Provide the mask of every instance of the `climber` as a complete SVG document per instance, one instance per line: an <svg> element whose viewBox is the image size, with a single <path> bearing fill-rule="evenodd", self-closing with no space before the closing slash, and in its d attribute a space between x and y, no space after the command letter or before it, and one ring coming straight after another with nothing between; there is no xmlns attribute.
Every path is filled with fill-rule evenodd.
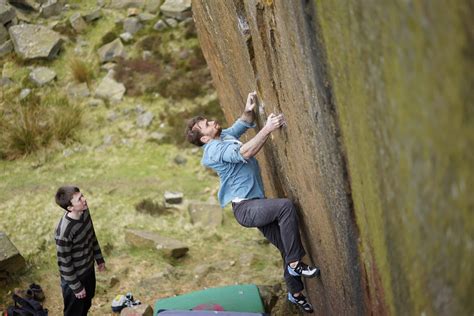
<svg viewBox="0 0 474 316"><path fill-rule="evenodd" d="M283 115L270 114L265 125L254 137L244 144L239 141L240 136L244 134L247 129L255 127L254 120L254 110L258 101L256 92L250 92L248 96L244 111L241 116L230 128L222 129L217 121L211 121L201 116L195 117L189 120L185 132L187 140L191 143L203 148L202 164L215 170L220 178L220 188L218 197L222 208L231 202L234 215L239 224L245 227L257 227L272 244L277 247L283 257L284 265L284 278L289 292L288 299L306 312L312 313L313 308L302 292L304 287L301 277L317 277L320 273L319 268L305 264L301 260L305 253L300 238L297 215L295 207L289 199L269 199L265 198L259 166L255 156L260 151L272 132L286 124Z"/></svg>

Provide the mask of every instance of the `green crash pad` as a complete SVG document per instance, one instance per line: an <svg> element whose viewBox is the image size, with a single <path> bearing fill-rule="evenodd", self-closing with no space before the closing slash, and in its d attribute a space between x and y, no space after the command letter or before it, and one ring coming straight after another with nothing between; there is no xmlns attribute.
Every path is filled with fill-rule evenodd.
<svg viewBox="0 0 474 316"><path fill-rule="evenodd" d="M160 311L167 310L181 310L204 309L203 306L215 306L222 307L224 311L247 312L264 313L264 309L257 286L253 284L244 284L242 285L234 285L207 289L188 293L173 297L157 300L154 310L156 316Z"/></svg>

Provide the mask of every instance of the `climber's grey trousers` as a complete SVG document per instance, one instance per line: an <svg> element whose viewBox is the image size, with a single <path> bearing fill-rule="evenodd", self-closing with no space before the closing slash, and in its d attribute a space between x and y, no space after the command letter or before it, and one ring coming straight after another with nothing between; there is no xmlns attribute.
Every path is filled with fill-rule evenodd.
<svg viewBox="0 0 474 316"><path fill-rule="evenodd" d="M257 227L270 242L278 248L284 260L284 277L289 292L293 294L302 291L304 287L300 277L295 277L290 275L287 270L287 263L301 260L305 253L300 237L297 214L293 203L288 199L253 199L251 200L245 200L238 203L232 203L234 215L239 224L245 227Z"/></svg>

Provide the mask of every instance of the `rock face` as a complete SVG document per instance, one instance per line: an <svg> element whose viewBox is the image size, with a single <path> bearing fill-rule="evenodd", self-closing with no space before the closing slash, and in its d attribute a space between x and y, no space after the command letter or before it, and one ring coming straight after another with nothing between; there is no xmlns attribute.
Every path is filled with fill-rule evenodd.
<svg viewBox="0 0 474 316"><path fill-rule="evenodd" d="M409 2L388 4L372 1L370 6L348 1L194 1L192 7L200 41L228 122L233 122L242 112L248 91L256 90L261 101L257 115L258 126L262 126L270 112L284 113L289 124L269 139L259 157L268 197L288 197L295 201L299 209L301 230L308 254L306 260L321 266L323 278L315 282L307 281L307 291L318 315L373 315L472 314L474 303L469 297L472 292L472 232L474 196L469 192L474 185L473 145L474 128L471 101L474 97L472 72L474 41L469 26L473 17L470 2L466 0L457 1L456 10L449 10L439 1L417 10Z"/></svg>
<svg viewBox="0 0 474 316"><path fill-rule="evenodd" d="M10 240L4 232L0 232L0 272L13 273L19 271L25 267L26 263L24 259Z"/></svg>
<svg viewBox="0 0 474 316"><path fill-rule="evenodd" d="M40 58L53 59L58 53L63 42L59 34L41 25L23 24L10 27L9 30L10 36L13 42L14 48L17 55L24 59L33 59Z"/></svg>

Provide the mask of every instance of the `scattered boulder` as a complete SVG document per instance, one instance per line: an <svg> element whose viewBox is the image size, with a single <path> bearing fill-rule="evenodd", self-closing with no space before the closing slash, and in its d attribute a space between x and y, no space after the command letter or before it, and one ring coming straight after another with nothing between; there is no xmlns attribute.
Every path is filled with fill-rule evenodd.
<svg viewBox="0 0 474 316"><path fill-rule="evenodd" d="M140 9L133 7L129 8L128 8L127 12L127 16L129 17L136 16L139 14L140 10Z"/></svg>
<svg viewBox="0 0 474 316"><path fill-rule="evenodd" d="M146 22L154 20L156 17L157 16L150 13L148 13L144 12L146 13L141 13L138 15L138 19L142 22Z"/></svg>
<svg viewBox="0 0 474 316"><path fill-rule="evenodd" d="M168 28L168 26L164 21L160 19L156 23L153 27L154 30L161 31L167 28Z"/></svg>
<svg viewBox="0 0 474 316"><path fill-rule="evenodd" d="M42 86L50 82L55 79L56 75L56 73L52 70L46 67L37 67L30 72L29 77L36 85L41 86Z"/></svg>
<svg viewBox="0 0 474 316"><path fill-rule="evenodd" d="M125 32L119 35L119 36L122 41L126 43L130 42L133 38L133 35L132 34L128 32Z"/></svg>
<svg viewBox="0 0 474 316"><path fill-rule="evenodd" d="M26 98L30 95L31 91L31 89L27 88L23 88L25 89L22 89L19 95L19 99L22 100Z"/></svg>
<svg viewBox="0 0 474 316"><path fill-rule="evenodd" d="M172 28L176 27L177 25L178 27L178 21L175 19L171 18L167 18L166 20L165 18L165 23Z"/></svg>
<svg viewBox="0 0 474 316"><path fill-rule="evenodd" d="M155 142L160 143L164 141L166 137L166 134L164 133L158 132L154 132L149 135L149 141L151 141Z"/></svg>
<svg viewBox="0 0 474 316"><path fill-rule="evenodd" d="M11 40L9 40L0 45L0 58L12 52L13 50L13 44Z"/></svg>
<svg viewBox="0 0 474 316"><path fill-rule="evenodd" d="M118 38L113 41L99 48L98 52L101 63L103 63L111 61L118 57L126 57L126 54L125 49L120 39Z"/></svg>
<svg viewBox="0 0 474 316"><path fill-rule="evenodd" d="M115 102L121 101L126 90L125 86L123 84L116 81L110 76L104 77L95 91L95 96L97 97Z"/></svg>
<svg viewBox="0 0 474 316"><path fill-rule="evenodd" d="M17 249L4 232L0 232L0 271L10 273L14 273L19 271L26 266L26 262Z"/></svg>
<svg viewBox="0 0 474 316"><path fill-rule="evenodd" d="M222 214L222 210L219 204L215 203L209 203L197 201L194 201L189 203L188 207L188 211L190 215L192 224L197 224L201 225L205 227L209 227L214 228L222 225L223 216Z"/></svg>
<svg viewBox="0 0 474 316"><path fill-rule="evenodd" d="M126 241L131 245L137 247L154 247L163 254L168 257L179 258L185 255L189 250L188 246L180 241L170 238L161 236L155 233L145 231L128 229L126 231Z"/></svg>
<svg viewBox="0 0 474 316"><path fill-rule="evenodd" d="M67 95L71 98L85 98L90 96L90 91L86 82L82 82L84 83L71 83L67 85L66 90Z"/></svg>
<svg viewBox="0 0 474 316"><path fill-rule="evenodd" d="M9 28L9 33L13 43L16 54L25 59L45 58L52 59L57 56L63 42L63 41L58 33L49 29L45 26L29 24L23 24L19 25L16 25Z"/></svg>
<svg viewBox="0 0 474 316"><path fill-rule="evenodd" d="M175 163L179 165L183 165L187 163L187 159L184 157L180 155L178 155L173 159L174 163Z"/></svg>
<svg viewBox="0 0 474 316"><path fill-rule="evenodd" d="M0 25L0 44L2 44L6 42L9 38L8 30L1 24Z"/></svg>
<svg viewBox="0 0 474 316"><path fill-rule="evenodd" d="M110 4L110 8L117 9L127 9L132 7L137 8L143 8L145 4L145 0L112 0Z"/></svg>
<svg viewBox="0 0 474 316"><path fill-rule="evenodd" d="M159 11L162 0L148 0L146 4L145 11L149 12L150 13L155 14L159 13Z"/></svg>
<svg viewBox="0 0 474 316"><path fill-rule="evenodd" d="M47 2L43 4L41 8L40 13L43 18L48 18L54 16L60 15L62 11L63 7L62 3L57 0L48 0Z"/></svg>
<svg viewBox="0 0 474 316"><path fill-rule="evenodd" d="M87 25L85 21L80 13L76 12L69 18L69 21L74 30L78 33L80 33L84 31L87 27Z"/></svg>
<svg viewBox="0 0 474 316"><path fill-rule="evenodd" d="M133 306L129 307L126 307L121 311L120 316L153 316L153 310L151 306L147 304L142 304Z"/></svg>
<svg viewBox="0 0 474 316"><path fill-rule="evenodd" d="M5 3L1 3L0 1L0 25L2 25L2 26L8 23L13 20L16 16L16 12L14 8L9 5Z"/></svg>
<svg viewBox="0 0 474 316"><path fill-rule="evenodd" d="M136 123L138 127L145 128L149 127L154 117L154 114L148 111L138 116L137 119Z"/></svg>
<svg viewBox="0 0 474 316"><path fill-rule="evenodd" d="M40 4L33 0L8 0L11 5L16 7L25 11L39 11L40 7Z"/></svg>
<svg viewBox="0 0 474 316"><path fill-rule="evenodd" d="M99 19L102 17L102 12L100 8L96 8L95 10L91 11L83 16L84 20L89 23Z"/></svg>
<svg viewBox="0 0 474 316"><path fill-rule="evenodd" d="M1 79L0 77L0 87L5 87L9 86L13 84L13 82L10 78L6 77L2 77Z"/></svg>
<svg viewBox="0 0 474 316"><path fill-rule="evenodd" d="M178 204L182 203L183 199L183 195L184 196L182 192L176 192L166 191L164 194L164 198L166 203L171 204Z"/></svg>
<svg viewBox="0 0 474 316"><path fill-rule="evenodd" d="M123 24L124 31L129 33L133 35L134 34L138 32L143 26L137 17L131 17L124 19Z"/></svg>
<svg viewBox="0 0 474 316"><path fill-rule="evenodd" d="M184 19L192 16L191 7L191 0L166 0L162 6L161 4L160 10L164 15L173 18L180 20L184 20Z"/></svg>
<svg viewBox="0 0 474 316"><path fill-rule="evenodd" d="M91 99L87 102L88 106L93 107L97 107L104 106L104 101L100 99Z"/></svg>

